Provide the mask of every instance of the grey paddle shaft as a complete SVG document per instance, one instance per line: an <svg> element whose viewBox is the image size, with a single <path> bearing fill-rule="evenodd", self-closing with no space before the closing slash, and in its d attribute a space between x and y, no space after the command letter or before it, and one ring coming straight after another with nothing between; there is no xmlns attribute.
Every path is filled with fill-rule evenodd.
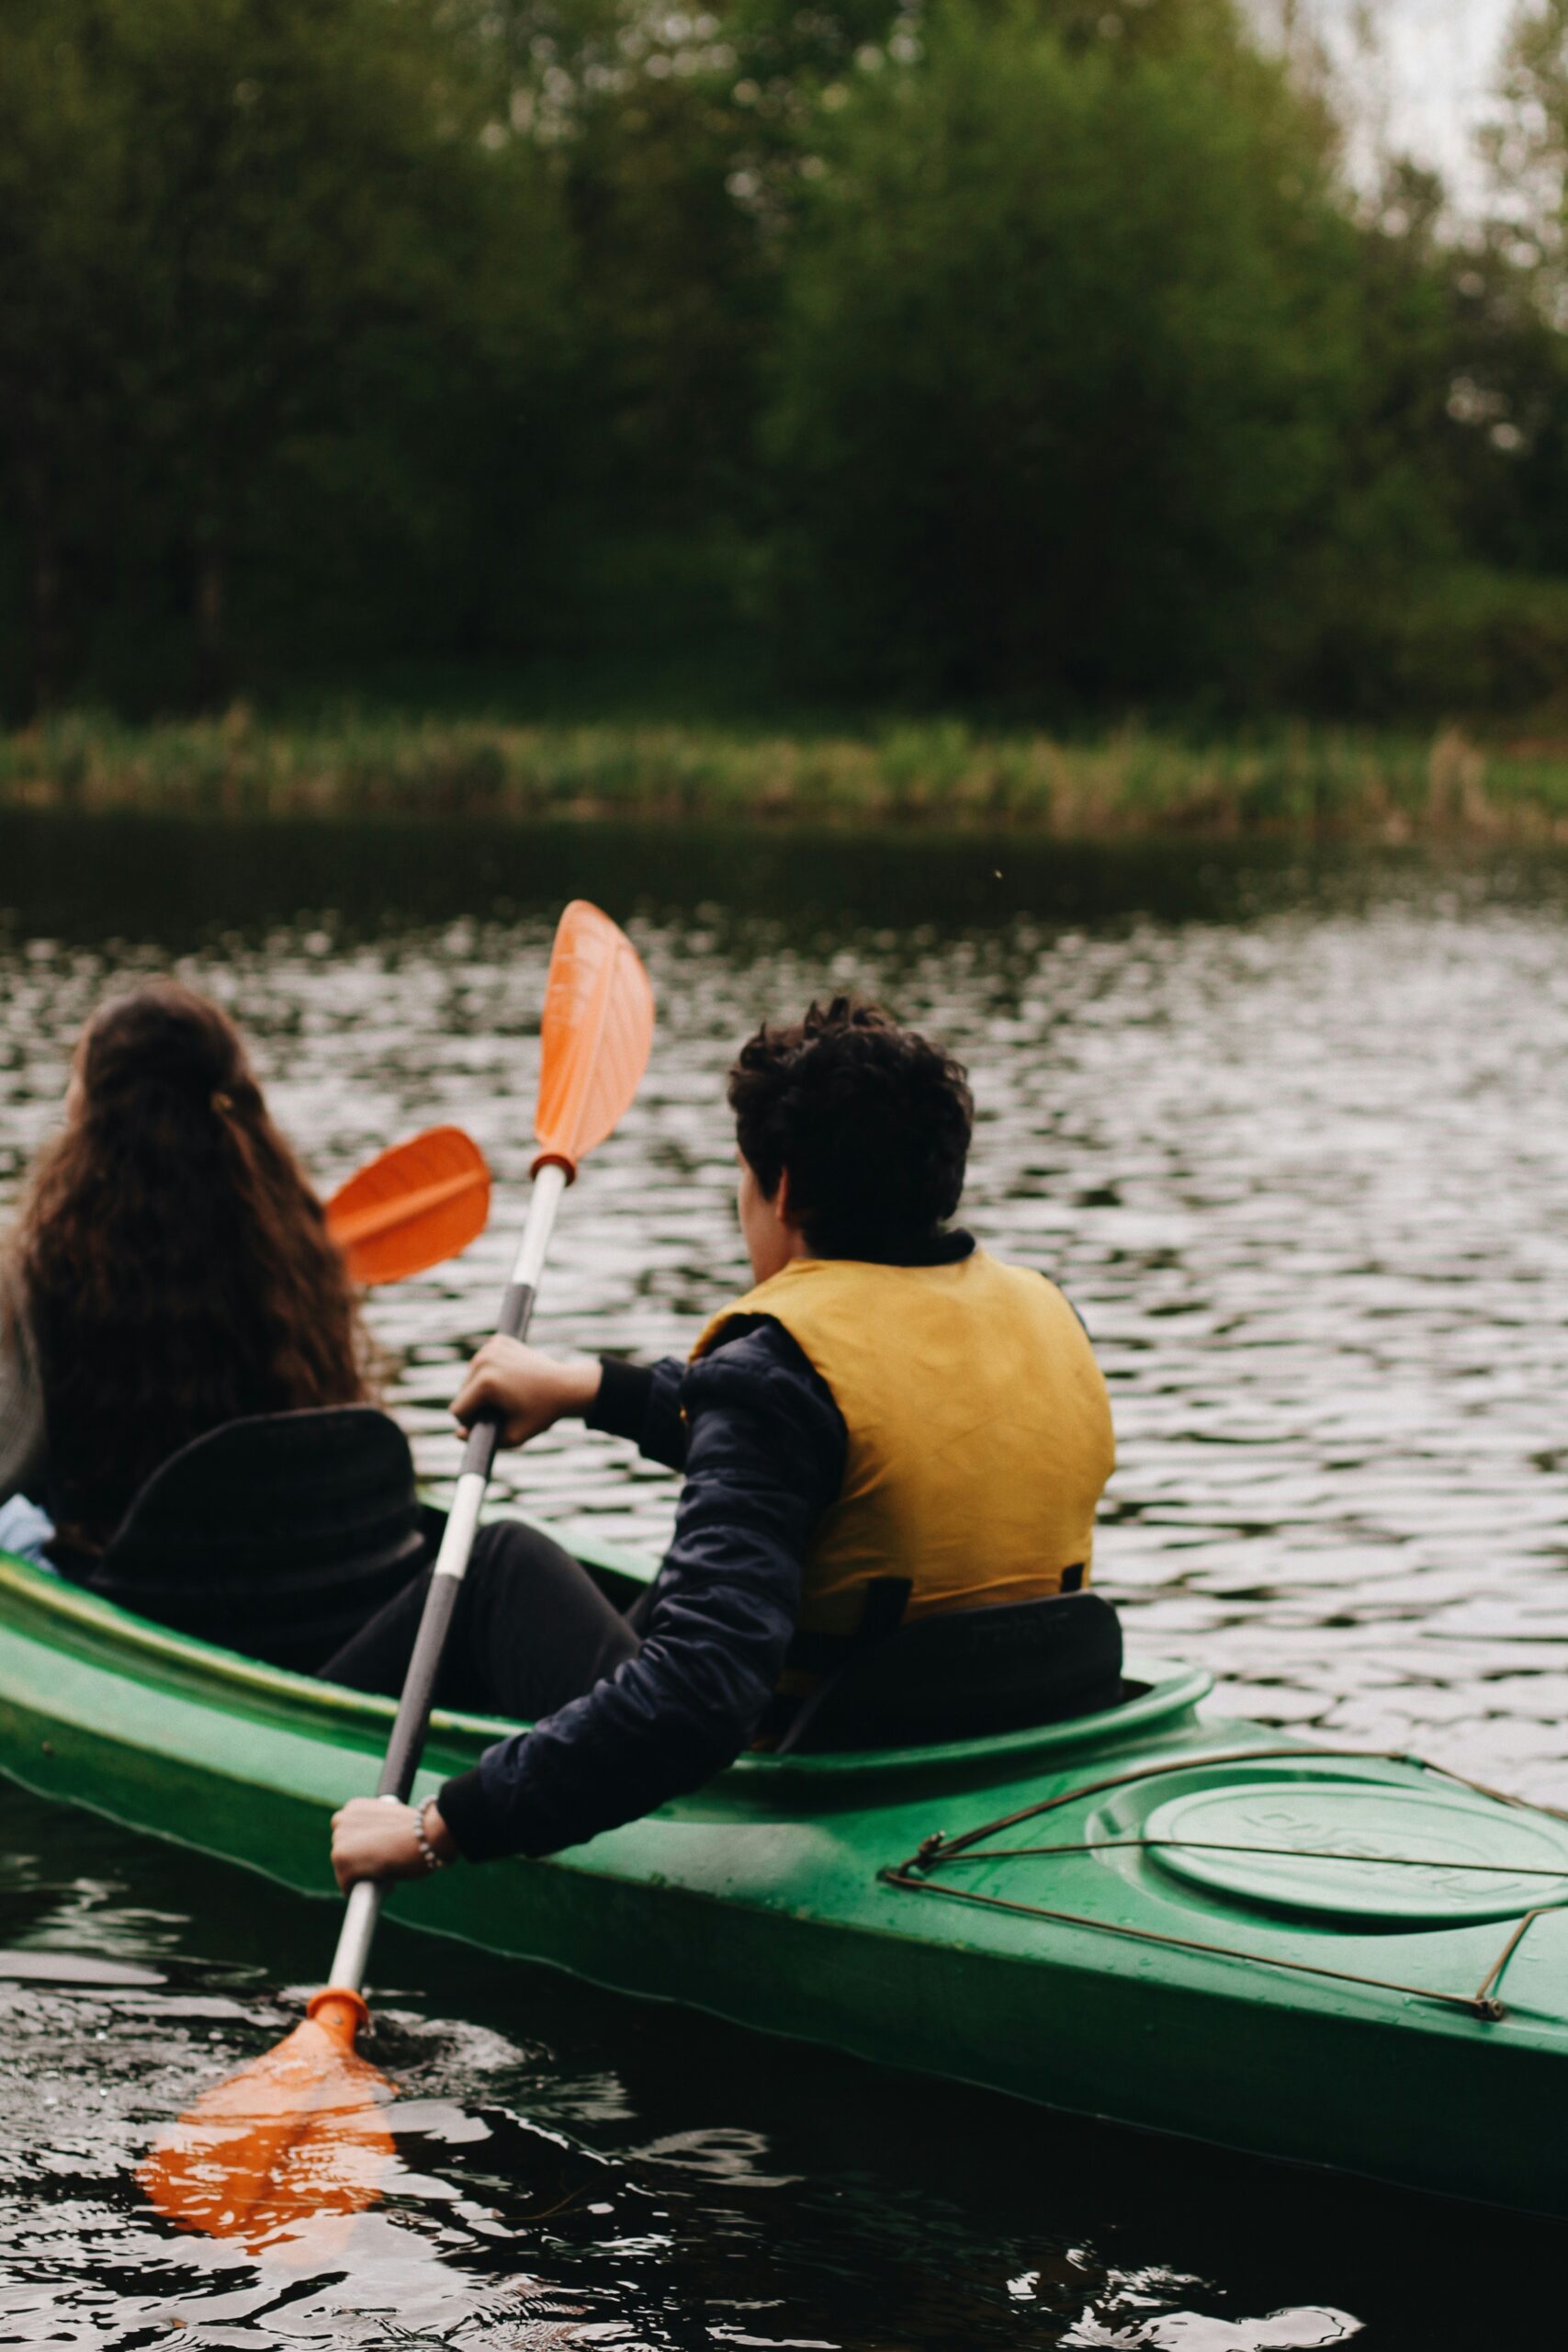
<svg viewBox="0 0 1568 2352"><path fill-rule="evenodd" d="M380 1797L401 1802L410 1794L423 1749L443 1655L462 1578L468 1566L499 1437L497 1425L488 1421L474 1428L468 1440L454 1499L436 1559L378 1789ZM539 1278L568 1173L559 1164L542 1165L534 1179L525 1225L497 1324L498 1334L519 1339L526 1336ZM350 1891L329 1985L361 1991L385 1888L377 1883L361 1882Z"/></svg>

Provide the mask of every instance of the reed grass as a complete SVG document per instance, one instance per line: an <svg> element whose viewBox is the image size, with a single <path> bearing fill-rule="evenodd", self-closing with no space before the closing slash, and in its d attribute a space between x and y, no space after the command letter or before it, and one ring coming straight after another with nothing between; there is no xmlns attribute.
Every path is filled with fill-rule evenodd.
<svg viewBox="0 0 1568 2352"><path fill-rule="evenodd" d="M1432 738L1292 722L1208 742L1131 722L1092 738L977 730L956 719L897 724L866 733L746 733L715 725L541 724L355 714L301 726L261 718L240 705L220 718L134 725L90 712L65 713L0 739L0 807L145 812L210 818L429 816L434 819L640 818L1016 828L1064 838L1113 838L1169 831L1219 835L1303 831L1357 833L1394 840L1441 832L1568 839L1568 738L1482 744L1451 727Z"/></svg>

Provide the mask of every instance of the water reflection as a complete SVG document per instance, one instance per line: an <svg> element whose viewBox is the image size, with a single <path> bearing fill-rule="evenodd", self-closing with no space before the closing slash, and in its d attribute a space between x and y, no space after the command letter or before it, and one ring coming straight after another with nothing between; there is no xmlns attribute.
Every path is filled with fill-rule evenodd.
<svg viewBox="0 0 1568 2352"><path fill-rule="evenodd" d="M0 1877L0 1932L42 1967L103 1935L119 1951L151 1939L163 1986L0 1982L0 2341L129 2352L142 2345L536 2347L832 2346L839 2352L948 2352L1062 2346L1236 2352L1362 2341L1375 2352L1531 2339L1494 2333L1561 2265L1564 2234L1495 2217L1450 2233L1436 2260L1430 2206L1079 2126L586 1991L561 1978L448 1948L389 1932L374 2057L396 2079L399 2171L385 2204L322 2248L310 2239L255 2260L229 2244L175 2233L137 2201L130 2167L152 2133L199 2086L269 2045L294 2014L274 1985L306 1986L320 1965L326 1907L269 1893L259 1953L255 1882L73 1816L10 1796L6 1826L51 1860L13 1863Z"/></svg>
<svg viewBox="0 0 1568 2352"><path fill-rule="evenodd" d="M233 1006L258 1046L280 1113L326 1185L395 1135L448 1117L477 1134L511 1203L525 1177L539 989L558 901L582 890L626 917L653 972L661 1025L647 1088L564 1213L536 1327L549 1344L681 1350L741 1272L720 1082L736 1039L761 1013L839 985L881 992L969 1060L982 1113L967 1213L987 1243L1053 1270L1088 1318L1113 1389L1122 1449L1100 1559L1137 1646L1203 1660L1247 1713L1359 1745L1405 1747L1548 1801L1568 1802L1567 1438L1568 1131L1557 1098L1568 1043L1567 871L1557 865L1446 873L1412 859L942 849L554 831L535 836L51 826L0 820L0 1210L55 1114L72 1035L111 978L171 965ZM252 1887L5 1794L16 1864L0 1898L0 2143L9 2273L0 2287L0 2340L89 2345L688 2345L1272 2346L1483 2341L1541 2254L1416 2253L1427 2224L1317 2188L1263 2195L1243 2168L1184 2161L984 2103L790 2054L491 1963L391 1944L411 1989L386 2001L378 2058L400 2081L402 2179L348 2259L287 2273L171 2235L135 2210L126 2175L155 2125L287 2026L273 1987L310 1983L321 1965L321 1919L280 1899L258 1939ZM377 1300L389 1393L433 1477L456 1467L444 1407L463 1351L487 1329L508 1258L502 1221L463 1261ZM583 1433L558 1432L505 1474L534 1508L652 1546L669 1525L671 1482Z"/></svg>

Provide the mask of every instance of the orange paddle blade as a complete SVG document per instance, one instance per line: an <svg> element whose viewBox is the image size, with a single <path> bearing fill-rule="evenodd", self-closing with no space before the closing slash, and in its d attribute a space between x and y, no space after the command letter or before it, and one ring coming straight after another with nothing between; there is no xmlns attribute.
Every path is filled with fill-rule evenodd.
<svg viewBox="0 0 1568 2352"><path fill-rule="evenodd" d="M420 1272L461 1250L483 1230L490 1212L490 1170L477 1145L457 1126L435 1127L382 1154L344 1183L327 1204L328 1227L345 1257L352 1278L361 1285L385 1284Z"/></svg>
<svg viewBox="0 0 1568 2352"><path fill-rule="evenodd" d="M379 2110L393 2095L391 2085L355 2050L355 2037L368 2013L356 1993L329 1989L313 1996L305 2020L276 2047L206 2094L153 2147L138 2170L138 2180L152 2205L183 2228L241 2240L253 2251L288 2238L323 2215L349 2216L374 2202L395 2159L394 2144Z"/></svg>
<svg viewBox="0 0 1568 2352"><path fill-rule="evenodd" d="M586 900L575 900L566 908L558 928L547 978L542 1020L541 1067L535 1130L539 1150L535 1165L557 1160L572 1174L579 1160L608 1136L634 1098L650 1051L654 1012L652 988L631 943L609 918Z"/></svg>

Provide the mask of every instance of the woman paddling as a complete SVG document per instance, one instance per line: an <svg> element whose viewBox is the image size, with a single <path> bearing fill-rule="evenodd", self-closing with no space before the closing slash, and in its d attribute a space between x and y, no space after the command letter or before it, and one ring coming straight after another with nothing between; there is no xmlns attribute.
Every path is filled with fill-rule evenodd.
<svg viewBox="0 0 1568 2352"><path fill-rule="evenodd" d="M0 1509L22 1495L43 1506L50 1562L117 1603L251 1656L370 1690L396 1690L445 1521L418 1504L405 1440L368 1405L367 1351L349 1279L317 1197L267 1110L238 1031L220 1008L184 987L160 980L108 1001L90 1021L74 1055L63 1132L39 1157L0 1264ZM617 1664L629 1639L622 1622L558 1545L511 1521L482 1529L437 1691L441 1704L527 1719ZM234 1456L208 1476L185 1450L221 1430L264 1451L261 1478L236 1479ZM522 1639L521 1626L543 1623L549 1638Z"/></svg>
<svg viewBox="0 0 1568 2352"><path fill-rule="evenodd" d="M367 1350L350 1283L316 1195L267 1110L236 1026L216 1004L174 981L155 980L106 1001L86 1026L73 1057L63 1130L39 1158L0 1261L0 1500L23 1492L46 1508L58 1530L52 1554L62 1566L101 1554L147 1477L175 1451L221 1424L246 1416L358 1402L367 1396Z"/></svg>

